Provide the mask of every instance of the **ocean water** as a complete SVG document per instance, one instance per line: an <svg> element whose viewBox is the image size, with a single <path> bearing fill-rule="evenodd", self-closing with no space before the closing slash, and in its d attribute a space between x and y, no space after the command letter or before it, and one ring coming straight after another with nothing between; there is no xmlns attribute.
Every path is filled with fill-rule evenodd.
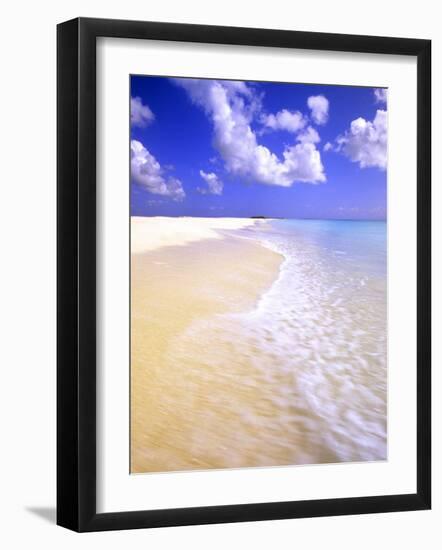
<svg viewBox="0 0 442 550"><path fill-rule="evenodd" d="M219 388L207 397L207 425L199 432L196 426L191 443L197 455L203 453L208 431L213 434L211 443L226 457L219 463L223 467L323 463L383 460L387 458L387 279L386 222L291 220L276 220L263 223L236 233L244 238L257 240L283 257L278 277L249 311L219 315L213 319L201 321L191 326L175 345L170 360L184 362L199 352L198 369L213 380L212 387ZM195 375L189 374L189 393Z"/></svg>
<svg viewBox="0 0 442 550"><path fill-rule="evenodd" d="M267 231L261 232L260 238L271 248L282 254L285 258L279 278L257 305L256 309L245 316L252 330L266 334L269 344L280 357L284 357L283 365L294 373L302 407L308 411L307 418L314 418L313 430L320 433L321 444L329 448L338 460L373 460L386 458L386 397L387 383L386 360L386 313L387 285L386 222L302 220L285 220L270 223Z"/></svg>

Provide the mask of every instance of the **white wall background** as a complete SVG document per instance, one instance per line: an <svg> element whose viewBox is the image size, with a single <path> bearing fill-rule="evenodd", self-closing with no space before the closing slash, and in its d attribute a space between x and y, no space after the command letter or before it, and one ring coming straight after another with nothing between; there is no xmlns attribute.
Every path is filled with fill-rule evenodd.
<svg viewBox="0 0 442 550"><path fill-rule="evenodd" d="M0 391L1 452L0 457L0 544L9 549L33 546L52 549L93 548L98 544L110 549L133 545L154 548L254 548L283 547L359 549L388 548L439 548L441 544L442 498L440 465L442 461L441 389L441 346L440 342L442 306L440 284L434 288L434 390L434 500L433 511L350 517L313 519L77 535L55 526L55 254L55 23L79 16L101 17L276 28L315 31L429 38L433 39L433 143L434 281L442 280L441 245L441 157L442 143L440 98L442 94L442 43L439 2L430 0L391 2L372 0L368 3L351 0L318 0L300 3L277 0L269 2L226 0L222 2L166 0L162 2L99 0L54 2L25 0L5 3L2 12L1 52L2 60L2 84L0 88L1 170L0 220L1 230L0 308L2 336L0 345L2 380Z"/></svg>

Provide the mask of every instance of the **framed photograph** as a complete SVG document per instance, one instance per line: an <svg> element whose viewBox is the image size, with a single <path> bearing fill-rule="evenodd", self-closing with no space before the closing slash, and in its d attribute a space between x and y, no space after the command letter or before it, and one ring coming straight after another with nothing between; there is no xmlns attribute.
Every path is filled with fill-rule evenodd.
<svg viewBox="0 0 442 550"><path fill-rule="evenodd" d="M430 145L431 133L430 40L80 18L58 25L58 425L57 524L79 532L429 509L431 505L430 390Z"/></svg>

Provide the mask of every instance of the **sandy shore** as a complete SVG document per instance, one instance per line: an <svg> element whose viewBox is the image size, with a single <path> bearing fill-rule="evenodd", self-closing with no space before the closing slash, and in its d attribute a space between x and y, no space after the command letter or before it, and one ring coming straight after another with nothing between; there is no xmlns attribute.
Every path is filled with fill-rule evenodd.
<svg viewBox="0 0 442 550"><path fill-rule="evenodd" d="M244 228L257 223L256 220L244 218L194 218L180 217L176 218L164 217L131 217L131 252L134 254L141 253L157 249L166 246L175 246L182 245L204 239L219 239L223 237L218 230L232 230Z"/></svg>
<svg viewBox="0 0 442 550"><path fill-rule="evenodd" d="M246 365L235 364L232 356L230 372L218 371L214 361L208 360L208 351L229 357L229 344L218 350L208 342L182 338L192 334L192 327L202 323L210 324L218 316L228 312L239 312L253 308L262 292L268 289L277 276L282 259L279 255L252 241L219 234L216 230L240 228L252 224L254 220L228 219L152 218L148 219L132 218L131 301L131 469L133 473L228 467L255 464L244 454L244 464L233 464L228 449L241 434L232 432L231 427L236 421L231 407L219 404L244 400L254 403L258 398Z"/></svg>
<svg viewBox="0 0 442 550"><path fill-rule="evenodd" d="M249 220L158 218L134 221L136 250L131 260L131 472L140 473L329 463L386 459L386 281L381 260L377 269L361 270L361 262L345 261L334 253L341 240L323 229L322 238L331 239L329 248L317 243L308 224L285 237L270 224ZM250 236L265 233L271 243L283 239L284 267L280 269L283 258ZM252 223L259 223L259 230L233 231Z"/></svg>

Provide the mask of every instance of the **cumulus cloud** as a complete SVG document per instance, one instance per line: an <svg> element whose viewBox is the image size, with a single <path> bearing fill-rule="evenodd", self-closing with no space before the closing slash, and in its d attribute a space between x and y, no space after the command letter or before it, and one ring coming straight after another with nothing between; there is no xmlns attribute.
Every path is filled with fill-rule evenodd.
<svg viewBox="0 0 442 550"><path fill-rule="evenodd" d="M213 125L213 145L223 160L225 168L228 172L257 183L289 187L295 182L317 183L326 180L320 154L313 142L300 142L286 147L281 158L267 148L257 142L257 137L251 126L252 119L259 112L260 102L252 88L243 82L185 79L175 79L175 83L184 88L193 102L204 110Z"/></svg>
<svg viewBox="0 0 442 550"><path fill-rule="evenodd" d="M169 197L177 201L183 200L185 196L181 181L176 178L164 176L164 171L160 164L152 154L146 149L142 143L136 140L131 140L131 175L134 181L145 188L151 193Z"/></svg>
<svg viewBox="0 0 442 550"><path fill-rule="evenodd" d="M387 103L388 91L386 88L375 88L374 90L375 102L378 103Z"/></svg>
<svg viewBox="0 0 442 550"><path fill-rule="evenodd" d="M328 142L324 145L323 149L326 153L327 152L333 149L333 147L332 143Z"/></svg>
<svg viewBox="0 0 442 550"><path fill-rule="evenodd" d="M139 127L143 128L147 126L153 122L155 118L154 114L148 106L143 104L140 97L131 98L131 125L135 127Z"/></svg>
<svg viewBox="0 0 442 550"><path fill-rule="evenodd" d="M352 121L349 129L342 135L336 139L337 149L347 156L352 162L358 162L361 168L370 167L378 167L385 171L387 164L387 111L383 110L377 110L376 115L372 122L360 117Z"/></svg>
<svg viewBox="0 0 442 550"><path fill-rule="evenodd" d="M298 111L292 112L284 109L275 114L266 114L261 117L261 121L264 126L273 130L285 130L292 133L296 133L304 127L306 123L304 116Z"/></svg>
<svg viewBox="0 0 442 550"><path fill-rule="evenodd" d="M319 125L322 125L326 123L328 119L329 106L329 102L327 98L321 94L317 96L310 96L307 101L308 106L311 111L311 116L314 122Z"/></svg>
<svg viewBox="0 0 442 550"><path fill-rule="evenodd" d="M200 175L207 185L207 189L199 189L200 192L204 194L207 193L217 195L221 195L223 190L223 183L214 172L207 173L200 169Z"/></svg>
<svg viewBox="0 0 442 550"><path fill-rule="evenodd" d="M320 138L318 133L313 127L309 126L307 128L300 133L298 135L296 139L300 142L303 143L318 143L320 142Z"/></svg>

